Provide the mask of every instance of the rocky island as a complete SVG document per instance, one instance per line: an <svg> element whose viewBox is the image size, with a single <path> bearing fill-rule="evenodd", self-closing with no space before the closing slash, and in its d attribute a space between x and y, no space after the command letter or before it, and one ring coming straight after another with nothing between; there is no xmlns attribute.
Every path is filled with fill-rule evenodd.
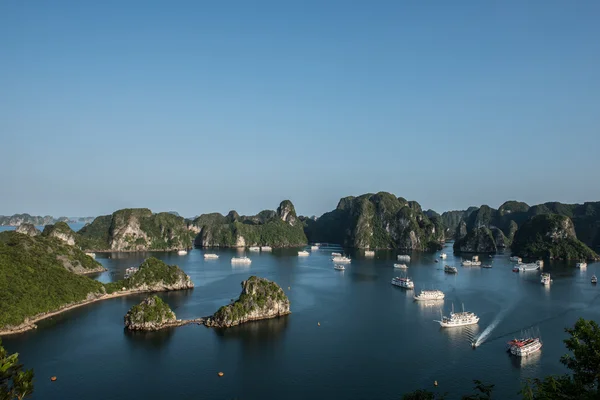
<svg viewBox="0 0 600 400"><path fill-rule="evenodd" d="M348 247L366 249L399 249L403 250L432 251L440 249L444 239L444 229L441 217L432 213L430 218L423 212L419 203L401 198L385 192L380 192L376 194L367 194L356 197L351 196L340 199L336 209L321 216L316 221L308 218L304 219L306 234L310 242L320 242L333 243Z"/></svg>
<svg viewBox="0 0 600 400"><path fill-rule="evenodd" d="M200 215L192 221L191 226L197 233L195 244L202 247L239 247L260 246L285 247L304 246L307 242L302 223L298 218L294 206L289 200L281 201L277 211L265 210L253 216L241 216L235 211L230 211L226 216L216 213Z"/></svg>
<svg viewBox="0 0 600 400"><path fill-rule="evenodd" d="M178 320L175 314L165 302L155 295L145 299L139 304L132 307L124 317L125 328L132 331L155 331L166 328L185 325L193 323L198 324L203 324L203 318L188 320Z"/></svg>
<svg viewBox="0 0 600 400"><path fill-rule="evenodd" d="M231 304L222 307L212 316L207 318L204 323L206 326L223 328L238 325L250 321L273 318L290 314L290 303L282 288L275 283L264 278L252 276L249 279L241 283L242 291L238 300Z"/></svg>

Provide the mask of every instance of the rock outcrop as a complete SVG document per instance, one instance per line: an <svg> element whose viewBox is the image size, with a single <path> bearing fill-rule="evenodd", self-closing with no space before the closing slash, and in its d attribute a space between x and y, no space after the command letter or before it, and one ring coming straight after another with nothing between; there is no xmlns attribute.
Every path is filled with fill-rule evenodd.
<svg viewBox="0 0 600 400"><path fill-rule="evenodd" d="M454 252L471 253L495 253L497 249L493 234L491 230L485 227L479 227L481 228L474 229L470 231L461 239L455 241L454 246Z"/></svg>
<svg viewBox="0 0 600 400"><path fill-rule="evenodd" d="M30 223L23 223L16 228L16 232L28 235L33 237L38 235L42 233L32 224Z"/></svg>
<svg viewBox="0 0 600 400"><path fill-rule="evenodd" d="M317 242L336 243L345 247L381 249L424 250L436 250L441 248L441 244L444 240L444 229L441 217L434 215L427 217L417 202L407 200L385 192L374 194L367 194L357 197L347 197L340 200L336 209L323 215L315 221L308 218L302 219L305 224L305 231L310 242Z"/></svg>
<svg viewBox="0 0 600 400"><path fill-rule="evenodd" d="M594 260L598 259L598 255L582 242L577 239L574 225L570 218L562 215L554 214L541 214L533 217L523 224L516 232L511 249L514 254L524 258L539 259L537 258L550 259L579 260Z"/></svg>
<svg viewBox="0 0 600 400"><path fill-rule="evenodd" d="M67 223L61 221L54 224L46 225L42 233L43 236L52 237L56 238L63 241L70 246L74 246L76 242L76 235L74 231L69 227Z"/></svg>
<svg viewBox="0 0 600 400"><path fill-rule="evenodd" d="M166 212L154 214L148 209L124 209L115 212L111 215L98 217L90 224L82 228L78 233L78 243L82 248L92 251L144 251L153 250L170 251L191 248L194 229L184 218Z"/></svg>
<svg viewBox="0 0 600 400"><path fill-rule="evenodd" d="M250 321L273 318L290 314L290 303L282 288L275 283L263 278L252 276L247 280L242 282L242 291L238 300L231 304L221 307L212 317L208 317L204 323L206 326L226 328Z"/></svg>
<svg viewBox="0 0 600 400"><path fill-rule="evenodd" d="M227 216L216 213L202 215L194 219L190 225L197 229L198 233L195 239L195 245L205 247L235 247L258 246L285 247L302 246L308 242L304 232L303 225L298 219L293 205L288 199L279 204L277 211L265 210L254 216L240 216L236 211L230 211Z"/></svg>
<svg viewBox="0 0 600 400"><path fill-rule="evenodd" d="M130 291L151 292L181 290L190 289L194 288L194 284L189 276L176 265L168 265L161 260L154 257L149 257L139 266L138 271L126 279L108 284L106 286L109 293L115 291Z"/></svg>
<svg viewBox="0 0 600 400"><path fill-rule="evenodd" d="M156 331L172 325L177 322L176 315L165 302L157 296L151 296L142 301L141 303L132 307L127 313L124 318L125 327L129 330L138 331Z"/></svg>

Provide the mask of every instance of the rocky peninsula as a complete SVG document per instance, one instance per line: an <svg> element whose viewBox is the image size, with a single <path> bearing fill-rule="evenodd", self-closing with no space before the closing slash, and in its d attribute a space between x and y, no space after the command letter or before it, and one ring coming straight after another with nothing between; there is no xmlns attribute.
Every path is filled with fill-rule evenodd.
<svg viewBox="0 0 600 400"><path fill-rule="evenodd" d="M207 318L204 322L205 326L223 328L230 327L251 321L273 318L290 314L290 303L282 288L275 283L264 278L253 276L241 283L242 289L239 299L231 304L222 307L212 316Z"/></svg>
<svg viewBox="0 0 600 400"><path fill-rule="evenodd" d="M176 315L164 301L155 295L145 299L139 304L132 307L124 317L125 328L132 331L155 331L166 328L180 326L193 323L198 324L202 324L204 319L184 320L177 320Z"/></svg>

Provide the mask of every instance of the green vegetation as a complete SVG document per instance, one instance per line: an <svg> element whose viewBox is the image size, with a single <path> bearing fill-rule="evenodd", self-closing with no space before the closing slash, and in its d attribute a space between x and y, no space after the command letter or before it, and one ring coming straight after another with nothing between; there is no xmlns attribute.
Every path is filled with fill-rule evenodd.
<svg viewBox="0 0 600 400"><path fill-rule="evenodd" d="M306 234L311 242L319 242L336 243L346 247L363 248L430 250L438 250L444 238L444 225L441 216L430 214L430 218L425 214L418 203L384 192L380 192L376 194L367 194L357 197L347 197L340 200L336 209L325 214L315 221L308 219L303 219Z"/></svg>
<svg viewBox="0 0 600 400"><path fill-rule="evenodd" d="M157 324L159 325L175 321L176 317L175 315L168 305L162 299L155 295L145 299L139 304L132 307L125 316L125 325L134 329L138 326L145 324Z"/></svg>
<svg viewBox="0 0 600 400"><path fill-rule="evenodd" d="M568 217L556 214L540 214L530 219L519 228L515 234L512 246L513 253L522 257L535 258L577 260L596 259L598 256L575 236L575 232L572 221Z"/></svg>
<svg viewBox="0 0 600 400"><path fill-rule="evenodd" d="M75 233L69 226L66 222L59 221L54 224L46 225L43 230L42 235L46 236L50 236L54 233L58 233L66 235L73 236L75 235Z"/></svg>
<svg viewBox="0 0 600 400"><path fill-rule="evenodd" d="M470 230L465 237L456 240L453 247L455 252L478 253L493 253L497 251L496 241L495 240L492 231L486 227L482 226L482 227Z"/></svg>
<svg viewBox="0 0 600 400"><path fill-rule="evenodd" d="M152 287L159 285L165 287L173 287L177 285L182 285L191 288L193 285L188 276L176 265L168 265L162 261L154 257L149 257L139 266L139 270L130 277L119 281L108 283L104 285L107 293L112 293L116 291L120 291L124 288L128 290L138 289L143 286Z"/></svg>
<svg viewBox="0 0 600 400"><path fill-rule="evenodd" d="M238 239L243 238L246 246L257 246L288 247L305 245L307 242L302 223L298 221L293 205L289 200L282 202L276 211L265 210L254 216L241 216L233 210L226 216L216 213L202 215L195 219L192 224L200 229L200 233L196 239L196 244L207 247L213 246L228 247L234 247L238 245Z"/></svg>
<svg viewBox="0 0 600 400"><path fill-rule="evenodd" d="M191 248L193 239L193 234L188 228L184 218L167 212L154 214L148 209L125 209L116 211L112 215L98 217L90 224L82 228L78 233L76 243L82 248L90 250L114 250L118 251L141 250L166 250L184 248ZM127 229L128 227L132 228L133 232Z"/></svg>
<svg viewBox="0 0 600 400"><path fill-rule="evenodd" d="M105 292L102 284L86 277L77 275L67 270L66 266L81 265L96 268L99 264L79 250L55 238L37 236L33 237L11 231L0 232L0 327L20 325L27 318L38 314L57 310L67 304L86 300L90 294L99 295Z"/></svg>
<svg viewBox="0 0 600 400"><path fill-rule="evenodd" d="M21 400L27 397L33 393L33 370L29 370L23 371L23 365L19 363L18 357L18 353L9 355L2 345L0 340L0 399L5 400Z"/></svg>
<svg viewBox="0 0 600 400"><path fill-rule="evenodd" d="M222 307L212 316L213 323L209 323L208 325L230 326L235 325L246 320L251 312L265 312L274 307L275 303L283 303L289 313L289 301L283 290L276 283L263 278L252 276L246 281L242 282L242 292L238 300L231 304Z"/></svg>

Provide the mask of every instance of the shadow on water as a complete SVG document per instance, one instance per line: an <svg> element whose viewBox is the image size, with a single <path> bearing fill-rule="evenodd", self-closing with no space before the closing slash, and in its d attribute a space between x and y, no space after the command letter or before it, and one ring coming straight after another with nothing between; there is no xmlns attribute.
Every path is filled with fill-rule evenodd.
<svg viewBox="0 0 600 400"><path fill-rule="evenodd" d="M542 352L538 351L525 357L519 357L512 355L508 352L507 353L511 360L511 364L514 368L519 369L527 367L538 364L540 360Z"/></svg>
<svg viewBox="0 0 600 400"><path fill-rule="evenodd" d="M240 325L228 328L212 328L218 338L225 341L230 340L240 340L243 342L273 342L281 338L289 323L289 316L285 316L264 320L248 322Z"/></svg>
<svg viewBox="0 0 600 400"><path fill-rule="evenodd" d="M131 331L125 328L124 329L124 333L125 337L130 344L134 346L146 349L154 349L164 347L172 338L175 332L176 327L174 327L152 332L138 331Z"/></svg>

